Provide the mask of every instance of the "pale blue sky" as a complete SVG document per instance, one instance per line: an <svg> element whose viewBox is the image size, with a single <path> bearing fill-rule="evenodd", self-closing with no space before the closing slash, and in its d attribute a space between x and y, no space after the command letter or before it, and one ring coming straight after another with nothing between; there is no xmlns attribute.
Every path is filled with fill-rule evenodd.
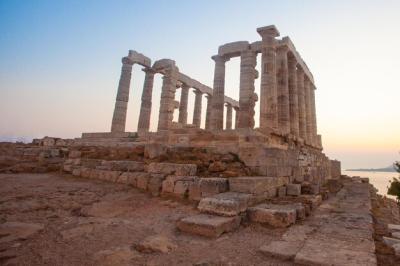
<svg viewBox="0 0 400 266"><path fill-rule="evenodd" d="M181 71L206 84L212 85L214 64L210 57L217 53L218 46L228 42L243 40L255 41L260 39L256 31L257 27L275 24L283 36L289 36L313 73L316 84L318 127L323 137L325 152L330 156L343 161L344 167L375 167L384 166L399 158L400 142L399 108L400 90L400 1L194 1L12 1L0 0L0 136L17 136L40 137L47 135L65 137L77 137L82 132L109 131L121 63L120 59L131 49L144 53L152 59L170 58L175 60ZM134 66L131 95L129 107L127 129L135 131L144 75L139 66ZM239 59L227 62L226 91L232 98L238 99ZM158 106L161 78L157 75L154 90L154 114ZM156 123L157 115L153 115L152 122Z"/></svg>

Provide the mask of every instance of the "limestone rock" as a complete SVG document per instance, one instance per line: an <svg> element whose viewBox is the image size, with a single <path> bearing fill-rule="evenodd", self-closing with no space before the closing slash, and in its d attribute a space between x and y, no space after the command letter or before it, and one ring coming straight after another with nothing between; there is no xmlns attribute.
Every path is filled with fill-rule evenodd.
<svg viewBox="0 0 400 266"><path fill-rule="evenodd" d="M289 205L267 204L261 204L256 206L248 208L248 211L247 211L250 221L257 222L280 228L283 227L287 227L295 223L296 219L296 207Z"/></svg>
<svg viewBox="0 0 400 266"><path fill-rule="evenodd" d="M155 235L157 236L151 236L146 238L141 242L135 246L136 249L141 252L146 253L151 253L155 252L166 253L177 248L177 245L171 241L168 237L160 235Z"/></svg>
<svg viewBox="0 0 400 266"><path fill-rule="evenodd" d="M151 143L145 145L144 154L145 157L151 159L157 158L159 157L163 157L167 156L167 152L168 150L167 146L157 143Z"/></svg>
<svg viewBox="0 0 400 266"><path fill-rule="evenodd" d="M192 216L179 220L177 224L178 229L184 232L209 237L219 237L222 233L236 230L240 225L240 220L241 220L239 216L227 217L216 216L212 215L200 214L198 215Z"/></svg>
<svg viewBox="0 0 400 266"><path fill-rule="evenodd" d="M210 213L225 216L236 216L241 213L245 211L252 200L252 195L244 193L230 192L224 192L226 193L221 193L214 196L201 199L199 203L198 208L201 212Z"/></svg>
<svg viewBox="0 0 400 266"><path fill-rule="evenodd" d="M302 246L303 242L301 241L274 241L269 244L261 247L260 248L260 252L268 256L274 257L285 260L289 260L293 259Z"/></svg>
<svg viewBox="0 0 400 266"><path fill-rule="evenodd" d="M4 243L13 241L18 240L24 240L29 238L36 233L40 232L44 229L44 225L40 224L31 223L15 222L6 222L2 224L0 224L0 235L3 237L0 237L0 243Z"/></svg>
<svg viewBox="0 0 400 266"><path fill-rule="evenodd" d="M193 176L196 174L197 170L197 166L194 164L186 164L166 163L150 163L148 167L148 172L151 173L158 173L167 175L186 176Z"/></svg>
<svg viewBox="0 0 400 266"><path fill-rule="evenodd" d="M301 185L299 184L288 184L286 185L287 191L287 195L294 196L299 196L301 193Z"/></svg>
<svg viewBox="0 0 400 266"><path fill-rule="evenodd" d="M211 172L222 172L226 170L226 164L222 162L217 161L212 163L209 166L208 171Z"/></svg>
<svg viewBox="0 0 400 266"><path fill-rule="evenodd" d="M134 263L134 259L135 259L141 256L141 255L137 253L138 252L133 250L129 247L120 247L112 249L100 251L94 254L94 260L96 263L96 265L105 266L112 266L116 265L125 266L131 265Z"/></svg>

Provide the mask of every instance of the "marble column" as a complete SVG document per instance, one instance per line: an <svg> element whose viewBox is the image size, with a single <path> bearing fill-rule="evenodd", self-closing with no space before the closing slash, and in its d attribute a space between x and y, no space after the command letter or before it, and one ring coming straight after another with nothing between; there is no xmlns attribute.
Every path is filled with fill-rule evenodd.
<svg viewBox="0 0 400 266"><path fill-rule="evenodd" d="M311 83L307 76L305 74L304 79L304 83L305 99L306 119L306 141L309 143L307 144L312 144L312 114L311 95Z"/></svg>
<svg viewBox="0 0 400 266"><path fill-rule="evenodd" d="M225 64L228 59L222 56L217 55L212 57L215 62L214 80L213 89L212 111L211 122L211 129L218 130L223 130L224 101L225 93Z"/></svg>
<svg viewBox="0 0 400 266"><path fill-rule="evenodd" d="M181 89L181 93L179 109L179 113L178 122L184 125L188 124L187 123L187 117L188 113L187 109L188 101L189 86L183 83Z"/></svg>
<svg viewBox="0 0 400 266"><path fill-rule="evenodd" d="M122 60L122 66L115 105L112 121L111 132L125 132L125 128L127 111L129 96L130 85L131 79L133 62L127 57L123 57Z"/></svg>
<svg viewBox="0 0 400 266"><path fill-rule="evenodd" d="M306 111L305 98L304 77L304 72L300 66L298 66L297 69L296 73L297 79L298 102L299 112L299 133L300 137L304 140L306 140L307 131L306 130Z"/></svg>
<svg viewBox="0 0 400 266"><path fill-rule="evenodd" d="M163 82L161 91L160 106L159 112L158 131L170 129L173 119L173 115L175 107L175 96L177 80L177 74L178 72L176 66L170 66L165 70L165 74L163 78Z"/></svg>
<svg viewBox="0 0 400 266"><path fill-rule="evenodd" d="M206 94L207 101L206 116L205 125L205 129L209 130L210 128L211 119L212 111L212 96L210 94Z"/></svg>
<svg viewBox="0 0 400 266"><path fill-rule="evenodd" d="M311 103L311 113L312 131L312 143L314 146L318 146L317 127L316 111L315 98L315 92L316 88L314 84L311 84L310 95L312 96L310 97Z"/></svg>
<svg viewBox="0 0 400 266"><path fill-rule="evenodd" d="M226 116L226 129L232 129L232 105L228 103L226 105L227 109Z"/></svg>
<svg viewBox="0 0 400 266"><path fill-rule="evenodd" d="M262 52L261 69L261 75L260 98L260 128L270 128L276 131L278 128L277 89L276 78L276 46L277 40L274 38L279 36L279 33L275 26L269 26L265 27L259 28L258 27L257 32L261 35L262 39L261 54Z"/></svg>
<svg viewBox="0 0 400 266"><path fill-rule="evenodd" d="M150 127L151 110L152 106L152 94L154 81L154 77L155 73L152 69L148 68L144 68L143 70L145 73L145 78L144 82L142 95L141 100L141 105L138 124L138 132L148 132Z"/></svg>
<svg viewBox="0 0 400 266"><path fill-rule="evenodd" d="M202 101L202 92L199 90L195 89L194 91L195 95L195 99L193 117L193 125L194 125L198 128L200 128L201 123L201 119Z"/></svg>
<svg viewBox="0 0 400 266"><path fill-rule="evenodd" d="M253 128L255 123L254 118L255 111L254 110L255 103L254 92L255 89L254 85L254 81L257 77L257 72L255 68L256 64L256 53L251 50L246 50L241 52L240 77L240 84L239 103L240 109L238 119L239 117L238 126L240 128Z"/></svg>
<svg viewBox="0 0 400 266"><path fill-rule="evenodd" d="M277 64L277 81L278 115L278 131L282 134L286 135L290 133L290 109L289 102L288 69L288 46L282 46L277 49L277 58L276 56Z"/></svg>
<svg viewBox="0 0 400 266"><path fill-rule="evenodd" d="M238 127L239 117L239 108L237 107L233 107L233 108L235 111L235 129L239 128Z"/></svg>
<svg viewBox="0 0 400 266"><path fill-rule="evenodd" d="M288 85L289 83L289 95L290 117L290 132L293 136L299 137L299 110L298 101L297 78L296 67L297 63L296 60L294 56L290 54L288 58L288 64L289 80Z"/></svg>

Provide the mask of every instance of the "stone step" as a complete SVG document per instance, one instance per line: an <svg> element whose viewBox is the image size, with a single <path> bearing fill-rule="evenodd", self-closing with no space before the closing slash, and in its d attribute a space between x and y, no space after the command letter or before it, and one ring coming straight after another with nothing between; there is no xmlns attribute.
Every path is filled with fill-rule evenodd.
<svg viewBox="0 0 400 266"><path fill-rule="evenodd" d="M388 224L388 228L390 232L392 232L399 231L400 233L400 225L396 224Z"/></svg>
<svg viewBox="0 0 400 266"><path fill-rule="evenodd" d="M223 216L236 216L243 212L245 212L248 206L255 204L256 199L253 195L245 193L231 192L224 192L226 193L221 193L213 196L204 198L200 200L198 207L199 210L204 213L208 213L215 214Z"/></svg>
<svg viewBox="0 0 400 266"><path fill-rule="evenodd" d="M265 224L277 228L284 228L296 223L297 216L297 212L300 212L301 217L305 217L305 211L303 206L298 204L292 204L288 205L280 204L271 204L263 203L265 204L260 204L256 206L248 208L247 213L250 221Z"/></svg>
<svg viewBox="0 0 400 266"><path fill-rule="evenodd" d="M261 194L265 194L269 197L274 197L277 193L277 188L289 183L289 177L277 177L255 176L249 176L247 177L238 177L229 179L230 191L260 195Z"/></svg>
<svg viewBox="0 0 400 266"><path fill-rule="evenodd" d="M196 175L197 169L197 165L195 164L189 164L167 163L150 163L148 166L148 172L151 173L180 176L192 176Z"/></svg>
<svg viewBox="0 0 400 266"><path fill-rule="evenodd" d="M177 226L180 231L192 234L208 237L215 238L226 232L230 232L235 230L240 227L241 218L238 216L228 217L224 217L212 215L202 214L197 215L188 217L182 219L177 222Z"/></svg>
<svg viewBox="0 0 400 266"><path fill-rule="evenodd" d="M213 196L213 195L226 192L229 190L229 186L228 179L226 178L218 178L213 177L209 178L199 178L197 181L192 183L189 188L189 199L192 200L199 201L202 199L201 198Z"/></svg>
<svg viewBox="0 0 400 266"><path fill-rule="evenodd" d="M281 240L277 241L273 241L270 243L266 245L260 247L259 251L263 254L267 256L274 257L283 260L293 260L296 255L297 254L304 243L304 241L290 241Z"/></svg>

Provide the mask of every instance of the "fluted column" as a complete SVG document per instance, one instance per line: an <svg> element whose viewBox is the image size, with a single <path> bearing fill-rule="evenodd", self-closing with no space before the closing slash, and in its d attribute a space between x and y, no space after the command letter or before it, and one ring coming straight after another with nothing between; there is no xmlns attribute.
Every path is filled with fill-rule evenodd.
<svg viewBox="0 0 400 266"><path fill-rule="evenodd" d="M180 103L179 108L179 113L178 122L185 125L186 123L187 125L187 117L188 113L187 109L188 101L189 86L185 84L182 84L181 91Z"/></svg>
<svg viewBox="0 0 400 266"><path fill-rule="evenodd" d="M288 46L282 46L277 49L277 84L278 106L278 124L279 132L286 135L290 133L290 114L289 97L288 74L288 58L287 60L288 52Z"/></svg>
<svg viewBox="0 0 400 266"><path fill-rule="evenodd" d="M201 91L196 89L195 91L194 89L195 96L195 100L193 116L193 124L198 128L200 128L201 123L201 119L202 101L202 93Z"/></svg>
<svg viewBox="0 0 400 266"><path fill-rule="evenodd" d="M122 60L122 66L115 105L112 121L111 132L124 132L125 130L126 119L128 102L129 98L129 94L131 78L133 62L127 57L123 57Z"/></svg>
<svg viewBox="0 0 400 266"><path fill-rule="evenodd" d="M292 55L288 57L288 61L289 83L289 95L290 117L290 133L297 137L299 137L299 112L298 99L297 80L296 65L297 63L295 58Z"/></svg>
<svg viewBox="0 0 400 266"><path fill-rule="evenodd" d="M275 26L266 26L268 27L258 28L257 31L262 37L262 44L261 51L262 55L261 66L261 75L260 98L260 128L270 128L274 130L278 129L277 89L276 78L276 44L277 40L274 38L280 35Z"/></svg>
<svg viewBox="0 0 400 266"><path fill-rule="evenodd" d="M240 128L253 128L255 123L254 118L255 111L254 110L256 100L254 96L254 89L255 91L254 82L255 78L257 78L257 72L255 68L256 64L256 53L251 50L246 50L241 52L240 77L240 90L239 103L240 109L238 119L239 117L238 126Z"/></svg>
<svg viewBox="0 0 400 266"><path fill-rule="evenodd" d="M212 96L210 94L206 94L207 101L206 116L205 125L205 129L210 129L211 118L212 112Z"/></svg>
<svg viewBox="0 0 400 266"><path fill-rule="evenodd" d="M310 92L311 98L310 96L311 104L311 113L312 131L312 143L314 146L318 146L317 127L316 111L315 96L315 92L316 88L314 84L311 84Z"/></svg>
<svg viewBox="0 0 400 266"><path fill-rule="evenodd" d="M226 129L232 129L232 105L228 103L226 105L227 109L226 116Z"/></svg>
<svg viewBox="0 0 400 266"><path fill-rule="evenodd" d="M225 62L229 60L222 56L216 55L211 58L215 61L214 82L213 87L213 91L212 110L211 129L218 130L223 130L224 101L225 93Z"/></svg>
<svg viewBox="0 0 400 266"><path fill-rule="evenodd" d="M304 140L306 140L307 131L306 128L306 109L305 98L304 77L304 72L299 65L296 72L297 80L298 101L299 111L299 133L300 137Z"/></svg>
<svg viewBox="0 0 400 266"><path fill-rule="evenodd" d="M235 129L239 128L238 127L239 117L239 108L237 107L233 107L233 108L235 111Z"/></svg>
<svg viewBox="0 0 400 266"><path fill-rule="evenodd" d="M165 74L163 78L163 83L161 92L160 105L159 117L158 126L158 130L168 130L171 126L173 118L173 115L175 107L175 96L177 80L177 70L175 66L170 66L165 70Z"/></svg>
<svg viewBox="0 0 400 266"><path fill-rule="evenodd" d="M312 114L311 95L311 83L307 76L304 77L305 98L306 116L306 139L308 143L308 144L312 144Z"/></svg>
<svg viewBox="0 0 400 266"><path fill-rule="evenodd" d="M145 77L142 94L141 101L141 105L138 123L138 132L149 132L151 114L152 100L152 93L153 89L154 79L155 72L149 68L144 68L143 70L145 73Z"/></svg>

